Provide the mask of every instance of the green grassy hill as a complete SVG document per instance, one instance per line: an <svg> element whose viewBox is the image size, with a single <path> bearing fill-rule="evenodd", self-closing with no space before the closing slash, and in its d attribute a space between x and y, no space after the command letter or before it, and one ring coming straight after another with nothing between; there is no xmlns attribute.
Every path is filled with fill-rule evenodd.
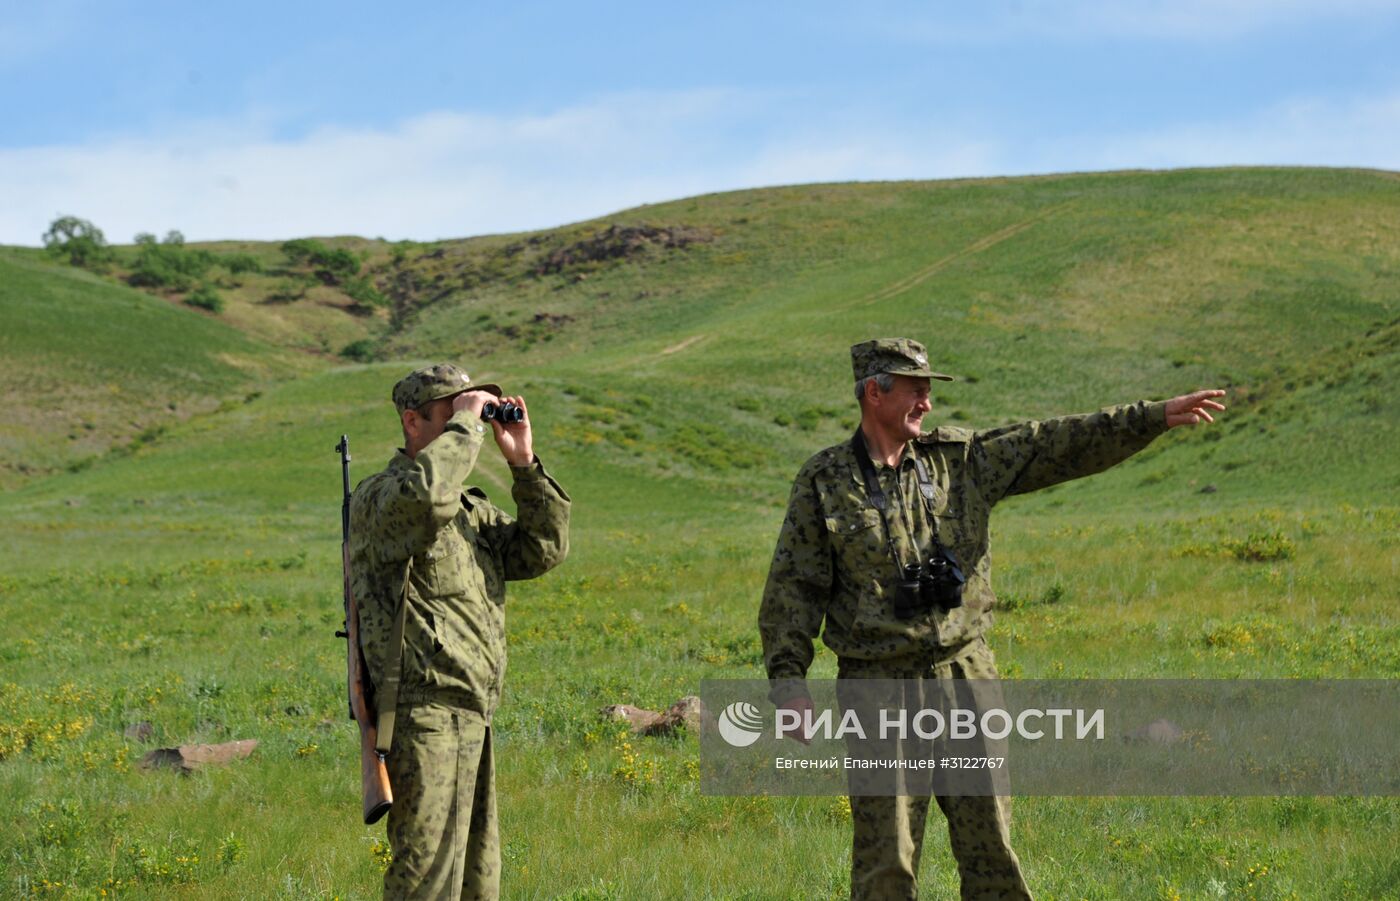
<svg viewBox="0 0 1400 901"><path fill-rule="evenodd" d="M1400 623L1395 612L1400 494L1400 179L1388 172L1231 170L784 188L690 198L547 232L421 245L362 244L364 270L386 302L367 317L307 297L266 305L260 293L291 270L273 246L240 246L265 260L214 318L104 280L17 251L0 254L5 391L11 459L35 469L0 500L0 597L12 626L0 640L0 790L23 816L0 842L0 890L90 897L104 886L125 896L374 897L379 833L357 825L352 728L343 718L338 566L338 435L351 435L355 479L382 467L398 440L388 389L420 361L448 357L529 397L540 453L575 498L574 552L560 572L511 588L511 674L498 728L508 897L839 898L849 849L848 813L833 799L728 799L700 797L693 778L694 740L627 739L596 713L616 701L662 708L706 679L759 675L755 608L791 476L808 454L847 435L856 422L846 347L875 334L920 337L958 382L937 385L932 423L984 426L1217 385L1232 389L1231 409L1214 429L1178 430L1109 474L1006 503L994 523L1001 612L991 640L1010 676L1400 677ZM1028 799L1018 803L1017 844L1039 898L1400 898L1393 848L1400 808L1392 799L1275 799ZM144 746L122 730L145 719L161 743L259 738L253 761L183 780L133 771ZM38 464L59 415L118 452L63 470L79 451ZM933 824L923 866L930 896L952 892L951 862ZM509 474L488 451L473 481L507 504ZM351 365L324 352L358 334L383 361ZM107 418L78 419L91 381L122 386L99 409ZM337 337L306 347L292 321ZM690 860L684 879L658 862ZM814 674L835 671L824 652Z"/></svg>
<svg viewBox="0 0 1400 901"><path fill-rule="evenodd" d="M96 455L154 437L172 423L244 395L259 384L307 371L307 365L293 354L247 336L239 330L189 308L177 308L129 288L115 286L88 273L54 264L35 252L0 250L0 414L6 423L0 443L0 486L10 487L32 476L91 464Z"/></svg>

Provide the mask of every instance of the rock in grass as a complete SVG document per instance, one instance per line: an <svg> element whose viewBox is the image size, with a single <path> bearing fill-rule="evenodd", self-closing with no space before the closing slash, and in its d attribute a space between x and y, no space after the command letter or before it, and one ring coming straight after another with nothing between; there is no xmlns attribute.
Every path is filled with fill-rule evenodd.
<svg viewBox="0 0 1400 901"><path fill-rule="evenodd" d="M689 732L699 735L707 715L707 711L701 699L695 696L684 696L676 701L663 715L663 719L669 724L669 728L673 730L683 725Z"/></svg>
<svg viewBox="0 0 1400 901"><path fill-rule="evenodd" d="M703 703L697 696L686 696L677 700L663 714L624 704L609 705L601 709L604 718L627 721L633 733L653 736L673 734L682 728L698 734L704 725L707 712Z"/></svg>
<svg viewBox="0 0 1400 901"><path fill-rule="evenodd" d="M643 732L661 720L662 714L626 704L614 704L602 708L600 712L607 719L627 721L634 733Z"/></svg>
<svg viewBox="0 0 1400 901"><path fill-rule="evenodd" d="M141 768L149 770L165 767L175 769L183 773L191 773L202 767L226 765L232 761L248 757L257 748L258 740L241 740L213 745L207 744L183 745L176 748L159 748L147 753L142 759Z"/></svg>

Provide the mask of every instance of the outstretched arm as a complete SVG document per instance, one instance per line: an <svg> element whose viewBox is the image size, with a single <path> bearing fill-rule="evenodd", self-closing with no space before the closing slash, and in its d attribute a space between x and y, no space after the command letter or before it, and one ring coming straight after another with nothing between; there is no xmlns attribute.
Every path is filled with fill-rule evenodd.
<svg viewBox="0 0 1400 901"><path fill-rule="evenodd" d="M1073 415L980 431L974 436L971 461L984 494L992 504L1007 496L1038 490L1051 485L1103 471L1146 447L1156 436L1173 427L1214 421L1211 412L1226 409L1214 399L1225 395L1222 389L1207 389L1160 402L1140 402L1105 409L1092 414Z"/></svg>

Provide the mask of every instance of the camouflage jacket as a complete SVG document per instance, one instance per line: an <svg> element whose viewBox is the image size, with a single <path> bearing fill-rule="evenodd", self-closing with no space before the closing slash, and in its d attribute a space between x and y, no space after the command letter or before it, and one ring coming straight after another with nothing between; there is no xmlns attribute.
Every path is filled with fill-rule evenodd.
<svg viewBox="0 0 1400 901"><path fill-rule="evenodd" d="M1143 448L1166 429L1165 402L1139 402L1085 414L977 431L942 426L908 443L896 468L875 461L875 470L890 504L886 517L901 562L927 559L935 529L940 543L953 551L966 577L961 607L900 620L894 616L892 604L896 574L880 513L870 504L861 470L848 442L825 449L807 461L796 476L758 614L764 658L776 702L806 692L801 683L813 658L813 641L826 621L822 641L840 657L861 660L888 660L913 654L943 657L956 651L988 630L995 599L991 588L988 526L991 509L1002 498L1102 471ZM922 458L935 487L932 522L919 491L912 454Z"/></svg>
<svg viewBox="0 0 1400 901"><path fill-rule="evenodd" d="M400 697L425 696L474 711L489 721L498 703L506 661L504 619L505 581L527 579L543 574L566 557L570 498L537 460L527 467L511 467L518 521L493 505L479 488L462 486L480 451L487 429L463 411L451 417L443 433L411 459L400 450L384 470L361 481L351 499L350 558L353 591L359 615L361 646L376 690L383 680L392 629L407 566L411 562L403 645Z"/></svg>

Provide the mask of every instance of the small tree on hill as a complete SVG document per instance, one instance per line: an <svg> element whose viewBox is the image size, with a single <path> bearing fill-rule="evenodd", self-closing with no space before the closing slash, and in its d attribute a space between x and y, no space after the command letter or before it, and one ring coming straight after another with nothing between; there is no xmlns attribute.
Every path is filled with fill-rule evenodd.
<svg viewBox="0 0 1400 901"><path fill-rule="evenodd" d="M43 244L53 256L66 257L72 266L94 266L110 259L111 251L106 242L103 232L89 221L73 216L61 216L53 221L43 236Z"/></svg>

